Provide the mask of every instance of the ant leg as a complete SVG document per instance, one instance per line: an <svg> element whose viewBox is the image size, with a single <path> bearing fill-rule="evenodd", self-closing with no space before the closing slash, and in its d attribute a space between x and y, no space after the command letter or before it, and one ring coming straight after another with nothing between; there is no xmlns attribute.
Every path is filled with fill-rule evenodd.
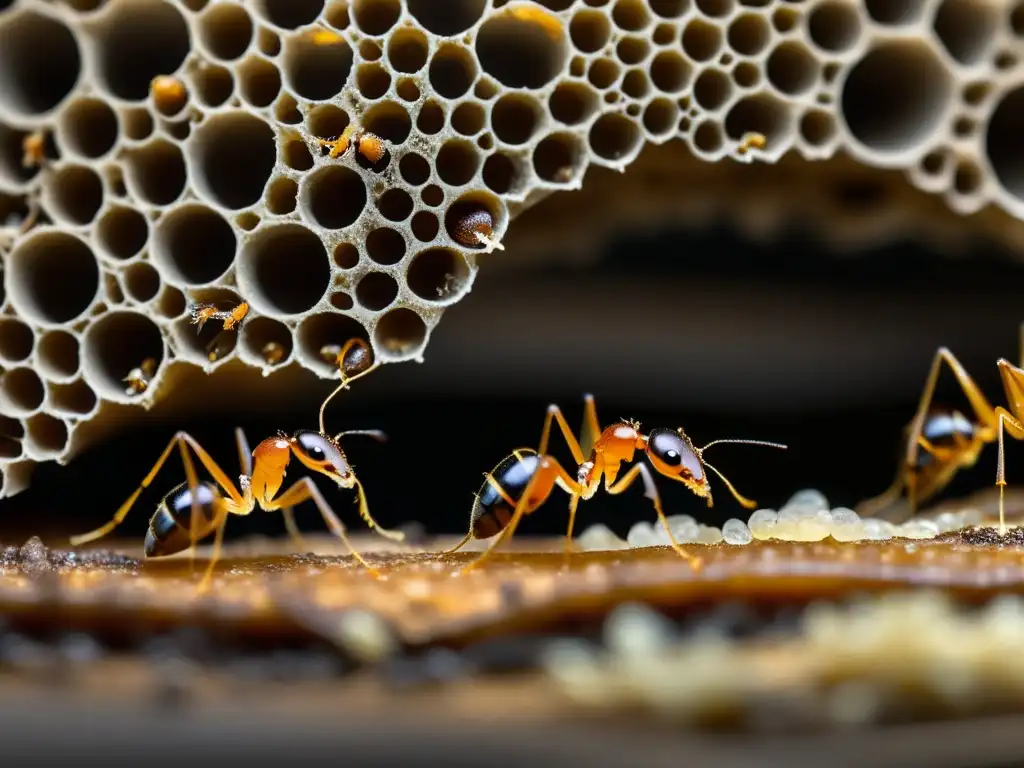
<svg viewBox="0 0 1024 768"><path fill-rule="evenodd" d="M575 494L571 496L569 510L569 519L565 543L565 553L567 557L573 553L573 541L572 537L577 509L580 498L580 496Z"/></svg>
<svg viewBox="0 0 1024 768"><path fill-rule="evenodd" d="M252 476L252 453L244 431L240 428L236 428L235 433L236 444L239 456L239 463L242 473L247 476Z"/></svg>
<svg viewBox="0 0 1024 768"><path fill-rule="evenodd" d="M996 483L999 487L1000 495L999 503L1000 533L1005 534L1004 488L1006 484L1005 477L1004 430L1004 424L1011 435L1018 440L1024 439L1024 423L1004 408L1000 407L996 409L998 416L998 462Z"/></svg>
<svg viewBox="0 0 1024 768"><path fill-rule="evenodd" d="M352 544L347 536L346 529L310 478L304 477L299 480L277 498L266 504L264 508L267 512L280 510L297 505L311 499L316 505L330 531L343 541L358 562L364 566L375 578L383 578L378 570L369 565Z"/></svg>
<svg viewBox="0 0 1024 768"><path fill-rule="evenodd" d="M367 524L369 528L379 535L392 541L401 542L405 540L405 532L387 529L380 526L370 514L366 497L362 484L357 479L355 483L358 495L359 514Z"/></svg>
<svg viewBox="0 0 1024 768"><path fill-rule="evenodd" d="M547 454L548 446L552 424L552 419L556 420L577 465L584 463L584 456L576 437L572 432L561 411L557 405L552 404L548 407L537 453L543 456Z"/></svg>
<svg viewBox="0 0 1024 768"><path fill-rule="evenodd" d="M308 546L295 521L293 507L286 507L281 510L287 532L295 545L301 550L307 550Z"/></svg>
<svg viewBox="0 0 1024 768"><path fill-rule="evenodd" d="M209 563L198 588L199 593L204 593L209 590L216 564L220 558L223 541L223 536L229 514L225 511L220 512L221 518L217 526L214 540L213 549Z"/></svg>
<svg viewBox="0 0 1024 768"><path fill-rule="evenodd" d="M462 569L460 573L466 573L477 567L487 559L501 542L512 536L522 517L526 512L532 499L541 499L541 503L548 498L557 481L561 480L568 492L575 496L582 495L583 489L562 467L552 456L543 456L540 460L537 468L518 501L508 525L497 535L482 555Z"/></svg>
<svg viewBox="0 0 1024 768"><path fill-rule="evenodd" d="M452 554L456 552L466 545L472 538L472 530L464 536L462 540L452 548L443 551L439 554Z"/></svg>
<svg viewBox="0 0 1024 768"><path fill-rule="evenodd" d="M646 497L651 500L658 517L668 536L673 549L696 569L700 566L701 561L682 547L676 539L671 529L664 513L660 497L652 475L645 464L637 463L621 478L613 484L605 488L610 495L617 495L628 489L639 475L643 481Z"/></svg>
<svg viewBox="0 0 1024 768"><path fill-rule="evenodd" d="M581 435L580 444L582 454L585 458L590 455L594 445L601 434L600 425L597 415L595 403L593 395L588 393L584 397L584 419L580 434Z"/></svg>

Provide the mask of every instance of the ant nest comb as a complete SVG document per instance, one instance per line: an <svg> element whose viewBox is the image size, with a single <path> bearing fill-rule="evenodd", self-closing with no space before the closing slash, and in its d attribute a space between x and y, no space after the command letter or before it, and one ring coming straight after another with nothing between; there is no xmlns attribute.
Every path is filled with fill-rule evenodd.
<svg viewBox="0 0 1024 768"><path fill-rule="evenodd" d="M0 496L20 490L34 462L69 459L85 442L81 428L115 404L149 407L167 391L168 371L184 364L211 371L235 359L265 374L291 364L330 378L339 373L328 351L357 336L370 342L377 363L419 360L444 310L469 292L481 261L506 258L501 250L510 221L554 191L581 189L585 172L625 171L647 146L671 148L672 163L654 161L679 194L726 200L749 185L699 184L685 170L697 165L706 178L734 178L738 164L689 161L755 161L770 170L786 155L816 161L805 176L821 183L840 149L855 167L892 172L941 208L928 222L951 220L950 208L1022 242L1019 225L1024 208L1024 4L974 0L424 0L0 0L0 251L4 258L0 330ZM215 304L223 313L246 301L249 313L226 334L216 322L196 333L193 303ZM630 208L629 175L614 174L618 188L597 193L596 210ZM763 200L808 210L781 173ZM536 230L558 237L548 218ZM636 200L651 186L640 176Z"/></svg>

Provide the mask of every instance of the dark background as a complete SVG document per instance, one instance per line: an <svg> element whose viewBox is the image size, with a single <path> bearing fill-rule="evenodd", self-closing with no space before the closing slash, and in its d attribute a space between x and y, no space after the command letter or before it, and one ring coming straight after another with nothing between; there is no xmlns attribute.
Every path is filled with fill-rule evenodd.
<svg viewBox="0 0 1024 768"><path fill-rule="evenodd" d="M463 533L481 476L516 446L536 446L548 402L559 402L573 428L581 424L583 392L594 392L603 423L623 417L639 418L645 428L683 426L698 444L729 436L788 442L789 452L746 446L718 446L707 456L746 495L775 508L801 487L819 487L835 505L851 506L886 487L893 476L902 426L912 417L935 347L948 343L995 403L1004 402L994 361L1018 356L1020 266L982 245L958 258L943 257L906 242L856 256L832 256L822 244L796 234L777 244L755 245L724 230L627 233L610 244L599 263L581 270L550 265L538 271L500 268L501 252L488 257L473 292L445 315L426 350L424 362L386 366L334 402L327 429L382 428L391 436L386 445L355 437L345 444L380 522L391 527L414 519L436 533ZM252 444L281 430L315 427L316 408L333 383L317 380L313 397L267 402L257 412L225 409L199 416L151 420L85 452L66 467L41 465L29 491L4 502L3 538L11 544L38 533L54 542L102 524L135 488L176 428L188 429L213 454L232 478L238 474L232 428L242 424ZM639 486L624 498L599 496L581 508L577 531L598 520L624 536L634 521L654 518ZM746 514L714 478L716 507L709 510L681 486L661 481L668 513L689 513L710 524ZM174 459L119 530L122 536L141 538L158 498L185 477ZM974 470L960 474L945 496L958 496L990 485L995 477L995 447L991 447ZM523 524L522 533L561 533L567 519L564 493ZM252 533L284 535L280 516L257 513L228 525L228 539ZM320 483L330 501L353 530L360 526L351 494ZM1009 481L1024 480L1024 453L1011 445L1008 455ZM323 529L313 505L297 509L299 523L306 531ZM943 381L943 401L967 407L948 375ZM643 286L655 286L670 298L656 306ZM570 454L556 437L554 453L568 462Z"/></svg>

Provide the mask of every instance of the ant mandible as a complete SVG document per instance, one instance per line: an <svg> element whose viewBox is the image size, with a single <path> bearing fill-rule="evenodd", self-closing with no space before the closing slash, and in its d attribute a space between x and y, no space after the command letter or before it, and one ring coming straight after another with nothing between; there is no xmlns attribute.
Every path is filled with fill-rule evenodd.
<svg viewBox="0 0 1024 768"><path fill-rule="evenodd" d="M966 370L949 349L942 347L936 352L915 416L906 428L906 443L904 459L891 486L881 494L862 503L859 509L862 515L867 515L893 503L906 488L911 515L915 513L919 505L944 489L959 470L974 466L985 444L998 442L998 460L996 484L999 488L999 510L1000 532L1005 533L1004 489L1005 485L1004 430L1017 440L1024 439L1024 370L1005 359L998 360L997 364L1010 410L1000 406L994 408ZM934 405L932 401L943 362L950 368L975 414L973 421L958 411ZM1024 326L1022 326L1022 356L1024 360Z"/></svg>
<svg viewBox="0 0 1024 768"><path fill-rule="evenodd" d="M495 538L482 555L462 569L463 574L480 565L504 539L513 534L523 515L532 513L547 500L557 484L570 495L568 530L566 536L566 555L572 552L572 535L578 503L595 496L604 478L604 489L611 495L621 494L640 478L675 551L697 568L701 562L679 544L669 526L653 476L645 463L637 462L622 477L618 477L622 464L634 461L635 452L640 449L658 474L682 483L711 507L713 499L705 468L714 471L741 505L749 509L756 508L756 502L742 496L721 472L704 460L703 452L713 445L728 443L750 444L785 449L785 445L762 441L734 439L714 441L698 449L682 429L657 429L642 435L638 422L623 420L601 430L593 397L587 393L585 397L585 418L579 442L570 429L558 405L549 405L538 449L520 448L509 455L490 472L476 495L471 513L470 530L462 540L445 554L455 553L472 539ZM547 451L553 419L557 422L578 466L574 478Z"/></svg>
<svg viewBox="0 0 1024 768"><path fill-rule="evenodd" d="M309 500L315 503L329 529L343 541L359 562L377 579L382 575L366 562L348 539L345 528L309 476L303 477L279 494L292 455L306 468L327 476L341 488L356 489L360 514L372 530L391 540L402 541L404 533L381 528L370 514L364 490L341 447L341 437L363 435L384 441L387 437L378 430L349 430L330 437L324 429L324 410L336 394L377 367L367 343L356 337L347 342L337 356L342 376L341 384L322 402L319 414L319 431L301 430L290 437L283 434L263 440L251 454L244 432L237 428L235 434L242 474L236 488L227 475L193 437L184 431L177 432L139 486L108 523L98 529L71 539L73 547L104 537L122 523L142 491L149 486L169 457L175 446L179 448L187 480L165 495L151 519L144 547L145 557L162 557L193 549L198 541L215 534L213 553L199 588L202 592L209 586L221 549L225 524L229 515L249 515L257 506L266 512L281 511L289 534L295 542L303 542L291 512L294 506ZM189 448L216 482L199 482Z"/></svg>

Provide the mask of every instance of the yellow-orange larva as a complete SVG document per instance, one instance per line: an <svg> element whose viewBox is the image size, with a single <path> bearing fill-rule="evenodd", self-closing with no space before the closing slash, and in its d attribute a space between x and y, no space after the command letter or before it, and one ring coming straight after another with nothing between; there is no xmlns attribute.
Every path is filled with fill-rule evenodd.
<svg viewBox="0 0 1024 768"><path fill-rule="evenodd" d="M183 83L178 78L160 75L154 78L151 83L150 89L154 104L161 113L167 116L175 115L184 107L188 99L188 93Z"/></svg>
<svg viewBox="0 0 1024 768"><path fill-rule="evenodd" d="M387 150L384 141L378 136L372 133L367 132L359 135L357 139L358 152L370 163L378 163L385 155Z"/></svg>
<svg viewBox="0 0 1024 768"><path fill-rule="evenodd" d="M484 247L490 250L505 248L494 239L494 219L490 211L482 206L476 206L456 215L451 223L450 233L455 240L463 245L471 247Z"/></svg>

